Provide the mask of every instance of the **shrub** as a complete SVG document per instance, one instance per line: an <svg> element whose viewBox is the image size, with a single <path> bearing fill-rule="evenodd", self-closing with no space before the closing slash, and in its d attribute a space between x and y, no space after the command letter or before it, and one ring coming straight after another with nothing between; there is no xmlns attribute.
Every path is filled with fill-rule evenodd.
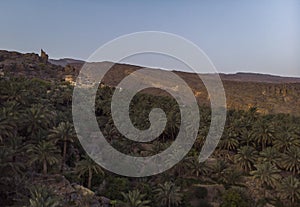
<svg viewBox="0 0 300 207"><path fill-rule="evenodd" d="M250 207L248 203L244 200L243 196L235 189L229 189L224 192L222 196L222 202L221 207Z"/></svg>
<svg viewBox="0 0 300 207"><path fill-rule="evenodd" d="M104 189L103 195L108 198L115 200L122 200L123 198L121 194L121 192L127 192L130 190L130 186L129 182L127 178L115 177L112 176L107 179L106 180L107 185L105 191Z"/></svg>

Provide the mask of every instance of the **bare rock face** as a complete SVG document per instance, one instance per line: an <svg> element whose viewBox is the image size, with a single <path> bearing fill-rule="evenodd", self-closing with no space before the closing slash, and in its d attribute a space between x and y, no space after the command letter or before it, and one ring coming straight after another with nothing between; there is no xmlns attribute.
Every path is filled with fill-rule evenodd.
<svg viewBox="0 0 300 207"><path fill-rule="evenodd" d="M49 56L48 55L42 48L41 51L40 57L42 62L47 63L48 61Z"/></svg>
<svg viewBox="0 0 300 207"><path fill-rule="evenodd" d="M68 207L79 207L83 206L104 207L108 207L110 202L110 199L101 196L101 197L97 196L93 191L89 190L89 189L77 184L72 184L63 176L58 174L56 175L51 175L45 176L37 174L32 182L33 185L42 185L46 186L54 192L54 194L60 197L63 203L63 206Z"/></svg>

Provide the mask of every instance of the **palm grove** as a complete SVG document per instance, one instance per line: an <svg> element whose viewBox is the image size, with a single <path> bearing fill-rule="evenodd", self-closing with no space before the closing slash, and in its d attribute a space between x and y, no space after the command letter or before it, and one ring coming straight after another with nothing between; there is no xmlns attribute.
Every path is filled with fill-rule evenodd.
<svg viewBox="0 0 300 207"><path fill-rule="evenodd" d="M210 125L210 109L204 106L200 107L201 122L197 140L189 154L178 164L171 169L159 175L143 178L129 178L116 175L103 169L85 154L76 136L72 122L71 102L73 88L66 82L49 82L38 79L31 79L4 77L0 80L0 186L0 203L4 206L75 206L63 195L59 195L45 185L33 181L38 177L50 177L57 174L62 175L71 182L82 185L99 195L109 198L111 206L141 207L154 206L170 207L181 206L212 206L212 200L224 207L231 206L263 206L270 204L277 206L300 206L300 118L285 114L265 115L258 114L256 108L251 108L247 111L240 111L232 110L228 111L227 120L224 133L214 154L205 163L199 163L197 158L203 144ZM155 96L142 93L137 94L131 102L130 111L130 117L135 127L146 130L149 126L148 116L151 109L158 107L164 110L168 118L167 127L157 140L146 144L129 141L116 130L110 113L110 102L114 89L109 87L105 87L98 90L95 106L95 111L100 129L112 146L124 153L139 156L146 156L155 154L167 148L176 138L180 124L180 115L178 106L172 98ZM207 193L211 186L218 186L217 191Z"/></svg>

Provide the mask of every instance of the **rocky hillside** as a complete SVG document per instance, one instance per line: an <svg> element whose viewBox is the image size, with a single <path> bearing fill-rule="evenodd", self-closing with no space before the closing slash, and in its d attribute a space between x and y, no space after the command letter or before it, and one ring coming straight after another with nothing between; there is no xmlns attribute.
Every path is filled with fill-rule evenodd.
<svg viewBox="0 0 300 207"><path fill-rule="evenodd" d="M56 65L49 63L48 59L48 55L42 50L40 55L32 53L23 54L18 52L12 52L0 50L0 75L25 76L31 78L41 78L43 79L54 80L63 78L65 74L64 67Z"/></svg>
<svg viewBox="0 0 300 207"><path fill-rule="evenodd" d="M300 115L300 78L294 78L255 74L243 73L239 73L237 74L220 74L225 90L227 102L227 108L232 109L245 110L251 107L257 107L259 112L267 114L270 113L287 113L295 115ZM200 104L209 104L209 98L206 90L202 82L196 74L176 71L173 71L187 82L192 89ZM104 83L111 86L117 86L122 79L134 71L139 69L140 67L132 65L122 64L115 64L109 72L105 76L103 80ZM83 65L77 64L70 64L69 67L78 72ZM165 93L160 90L150 89L147 92L160 95L165 95ZM212 74L205 74L202 76L209 78ZM137 80L142 77L136 77ZM165 81L162 76L162 81Z"/></svg>
<svg viewBox="0 0 300 207"><path fill-rule="evenodd" d="M248 73L238 73L236 74L220 74L222 80L224 85L227 101L228 108L233 109L239 109L243 110L252 107L257 107L259 112L264 113L289 113L295 115L300 115L300 78L294 78ZM16 52L0 51L0 73L3 75L11 74L12 75L20 75L28 77L36 77L44 79L57 80L63 80L74 81L84 62L71 59L52 60L48 61L48 57L42 50L40 56L32 53L28 54L23 54ZM103 82L110 86L116 86L125 77L141 67L125 64L115 64L109 72L105 76ZM175 73L181 77L189 84L198 100L202 104L209 104L209 100L206 89L196 74L175 71ZM155 89L149 89L147 92L159 95L166 95L162 91ZM99 63L100 66L108 63ZM204 76L211 76L209 73Z"/></svg>

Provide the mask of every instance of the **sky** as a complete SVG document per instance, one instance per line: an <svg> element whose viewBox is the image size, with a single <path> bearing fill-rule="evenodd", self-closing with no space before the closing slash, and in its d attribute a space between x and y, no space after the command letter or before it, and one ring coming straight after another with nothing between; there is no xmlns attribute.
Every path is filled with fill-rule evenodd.
<svg viewBox="0 0 300 207"><path fill-rule="evenodd" d="M300 77L300 0L292 0L197 0L184 1L170 0L161 1L157 0L148 1L144 0L112 1L90 0L41 1L33 0L22 1L14 0L2 0L0 4L0 49L24 52L32 52L39 53L41 47L49 54L50 58L61 58L68 57L85 60L98 48L107 42L126 34L143 31L162 31L179 35L193 42L205 52L214 64L218 72L226 73L245 72L251 72L271 74L286 76ZM155 59L156 57L143 58L147 66L157 66L164 61Z"/></svg>

